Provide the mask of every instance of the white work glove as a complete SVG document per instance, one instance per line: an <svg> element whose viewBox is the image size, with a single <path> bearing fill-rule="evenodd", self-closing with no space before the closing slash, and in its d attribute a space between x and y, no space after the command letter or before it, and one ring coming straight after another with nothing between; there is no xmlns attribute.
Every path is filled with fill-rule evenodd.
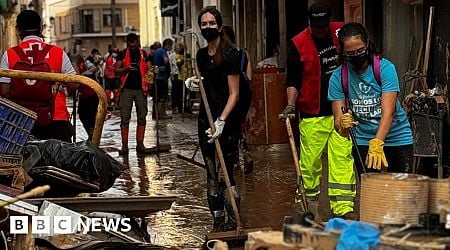
<svg viewBox="0 0 450 250"><path fill-rule="evenodd" d="M207 135L210 139L209 141L208 139L208 143L213 143L216 139L220 137L223 131L223 129L225 125L225 121L224 120L220 120L220 118L214 122L215 130L215 131L216 132L212 133L212 129L210 127L209 129L205 131Z"/></svg>
<svg viewBox="0 0 450 250"><path fill-rule="evenodd" d="M195 87L198 88L199 86L199 84L200 80L195 76L191 76L193 77L188 78L185 80L185 84L186 88L191 89L191 87ZM202 78L203 80L203 77Z"/></svg>

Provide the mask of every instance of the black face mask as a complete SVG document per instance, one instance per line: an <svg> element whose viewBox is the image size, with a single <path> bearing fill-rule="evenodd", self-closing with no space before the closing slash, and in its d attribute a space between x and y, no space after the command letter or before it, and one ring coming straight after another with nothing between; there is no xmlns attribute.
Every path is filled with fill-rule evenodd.
<svg viewBox="0 0 450 250"><path fill-rule="evenodd" d="M218 29L216 28L208 28L210 27L201 29L201 33L204 38L205 38L207 42L210 42L216 39L220 34Z"/></svg>
<svg viewBox="0 0 450 250"><path fill-rule="evenodd" d="M363 66L367 60L368 58L368 54L366 50L365 52L355 55L350 56L346 56L346 60L352 65L355 70L361 70Z"/></svg>

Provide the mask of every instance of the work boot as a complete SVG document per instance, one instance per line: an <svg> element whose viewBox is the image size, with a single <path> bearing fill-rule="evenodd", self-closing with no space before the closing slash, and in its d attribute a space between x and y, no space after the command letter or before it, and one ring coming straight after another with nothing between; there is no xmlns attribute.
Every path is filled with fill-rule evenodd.
<svg viewBox="0 0 450 250"><path fill-rule="evenodd" d="M129 149L128 148L128 141L129 127L122 127L121 129L122 147L119 151L119 155L123 155L128 154Z"/></svg>
<svg viewBox="0 0 450 250"><path fill-rule="evenodd" d="M314 220L317 222L321 222L319 214L319 204L318 197L314 196L315 197L307 197L307 212L309 212L313 214L314 216Z"/></svg>
<svg viewBox="0 0 450 250"><path fill-rule="evenodd" d="M233 209L232 205L228 197L228 195L225 201L225 207L227 214L227 218L228 218L226 226L227 226L227 231L231 231L236 229L237 225L236 218ZM240 212L240 205L241 199L238 194L236 186L233 186L231 187L235 201L238 211L239 214Z"/></svg>
<svg viewBox="0 0 450 250"><path fill-rule="evenodd" d="M223 210L220 210L216 211L212 211L214 223L211 232L222 232L227 231L225 221L225 213Z"/></svg>
<svg viewBox="0 0 450 250"><path fill-rule="evenodd" d="M154 152L152 151L155 151L150 148L146 148L144 145L144 140L145 130L145 126L139 125L138 124L136 131L136 138L137 142L136 151L138 154L148 154Z"/></svg>

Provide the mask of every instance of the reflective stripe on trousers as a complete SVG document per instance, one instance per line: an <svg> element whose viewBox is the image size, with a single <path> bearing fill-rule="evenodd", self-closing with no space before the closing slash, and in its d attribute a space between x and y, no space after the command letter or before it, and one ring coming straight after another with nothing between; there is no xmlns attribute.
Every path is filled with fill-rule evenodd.
<svg viewBox="0 0 450 250"><path fill-rule="evenodd" d="M329 171L328 172L328 191L330 198L330 205L334 214L341 215L353 211L354 202L354 198L356 194L356 181L355 174L353 169L352 144L350 140L339 135L334 128L334 120L333 116L322 116L324 117L305 118L301 120L299 125L300 133L300 158L299 163L302 173L303 181L307 196L317 196L320 192L320 184L322 173L322 156L325 146L328 145L327 151Z"/></svg>

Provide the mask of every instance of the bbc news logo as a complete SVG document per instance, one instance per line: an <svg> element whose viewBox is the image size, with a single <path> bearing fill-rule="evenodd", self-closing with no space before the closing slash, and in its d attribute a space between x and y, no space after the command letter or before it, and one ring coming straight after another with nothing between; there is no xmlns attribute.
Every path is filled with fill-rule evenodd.
<svg viewBox="0 0 450 250"><path fill-rule="evenodd" d="M68 234L79 233L86 234L89 232L100 232L102 231L111 232L109 231L126 233L131 231L131 225L130 218L97 218L79 217L75 218L70 216L31 216L31 225L28 216L10 216L10 234L29 234L29 226L31 226L31 233L34 234L48 235L61 234Z"/></svg>

